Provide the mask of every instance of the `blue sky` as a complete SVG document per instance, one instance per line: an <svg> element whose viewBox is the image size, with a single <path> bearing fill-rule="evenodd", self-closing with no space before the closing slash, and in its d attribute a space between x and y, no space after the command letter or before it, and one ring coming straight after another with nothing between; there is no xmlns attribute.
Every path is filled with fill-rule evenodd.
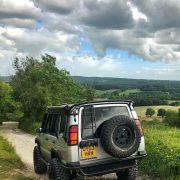
<svg viewBox="0 0 180 180"><path fill-rule="evenodd" d="M40 58L41 54L48 53L57 57L57 67L67 69L73 75L89 76L112 77L128 78L147 79L180 80L180 12L180 1L173 0L169 1L161 0L157 1L153 0L146 1L142 0L127 1L121 0L61 0L53 0L49 1L41 0L20 0L16 1L12 0L0 0L0 75L12 75L14 71L12 66L14 57L22 58L26 56L32 56L36 58Z"/></svg>

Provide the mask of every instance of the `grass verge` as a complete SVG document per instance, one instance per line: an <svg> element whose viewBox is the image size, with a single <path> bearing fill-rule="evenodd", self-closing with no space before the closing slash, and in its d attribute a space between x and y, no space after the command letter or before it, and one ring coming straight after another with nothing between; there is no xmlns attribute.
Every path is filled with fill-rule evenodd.
<svg viewBox="0 0 180 180"><path fill-rule="evenodd" d="M142 124L144 128L145 134L146 150L148 154L148 155L140 164L140 170L144 173L150 175L150 176L155 178L159 177L161 179L172 179L176 180L180 179L180 140L179 142L180 136L180 129L167 126L159 122L155 121L147 122L143 121Z"/></svg>
<svg viewBox="0 0 180 180"><path fill-rule="evenodd" d="M0 138L0 179L6 180L4 179L13 180L22 180L20 179L27 180L33 180L33 178L32 177L28 177L24 175L23 175L25 168L24 164L22 162L18 156L17 155L13 147L8 143L6 139L4 139L1 135Z"/></svg>

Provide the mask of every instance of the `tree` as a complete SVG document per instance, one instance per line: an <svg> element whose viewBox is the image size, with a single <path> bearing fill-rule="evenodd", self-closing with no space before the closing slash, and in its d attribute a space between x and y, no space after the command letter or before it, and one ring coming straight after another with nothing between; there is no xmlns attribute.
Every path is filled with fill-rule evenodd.
<svg viewBox="0 0 180 180"><path fill-rule="evenodd" d="M18 101L22 103L22 109L26 118L30 118L36 120L41 120L43 113L48 105L56 105L62 103L73 103L87 100L86 94L90 91L85 87L74 81L70 76L69 72L63 69L59 70L56 66L56 58L45 53L40 60L31 57L27 57L24 59L20 59L16 58L14 62L15 74L12 78L11 83L13 88L13 92L14 98ZM93 98L92 91L91 93L89 98Z"/></svg>
<svg viewBox="0 0 180 180"><path fill-rule="evenodd" d="M151 117L155 114L155 110L151 108L147 108L146 112L146 116L150 116Z"/></svg>
<svg viewBox="0 0 180 180"><path fill-rule="evenodd" d="M163 122L169 124L167 125L173 126L180 127L180 110L177 111L179 112L171 110L167 110L165 118L164 117Z"/></svg>
<svg viewBox="0 0 180 180"><path fill-rule="evenodd" d="M21 104L17 102L14 101L12 97L12 88L8 83L0 82L0 122L5 121L11 120L11 121L15 120L15 121L20 119L22 116L23 115L21 111L20 110Z"/></svg>
<svg viewBox="0 0 180 180"><path fill-rule="evenodd" d="M165 116L166 112L166 110L162 108L161 107L158 111L157 116L161 116L163 118Z"/></svg>
<svg viewBox="0 0 180 180"><path fill-rule="evenodd" d="M84 88L84 92L83 93L85 96L87 101L92 101L94 99L95 93L95 89L92 88L92 87L85 85Z"/></svg>

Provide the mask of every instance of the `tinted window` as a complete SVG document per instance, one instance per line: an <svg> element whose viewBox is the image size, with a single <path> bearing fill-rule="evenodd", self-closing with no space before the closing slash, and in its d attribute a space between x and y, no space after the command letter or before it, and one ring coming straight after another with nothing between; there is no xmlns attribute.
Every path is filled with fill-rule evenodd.
<svg viewBox="0 0 180 180"><path fill-rule="evenodd" d="M44 130L47 118L47 113L45 113L43 117L42 126L41 127L44 132Z"/></svg>
<svg viewBox="0 0 180 180"><path fill-rule="evenodd" d="M66 123L67 117L66 115L61 115L61 120L60 127L59 134L61 133L65 134L64 133Z"/></svg>
<svg viewBox="0 0 180 180"><path fill-rule="evenodd" d="M96 129L103 122L115 116L122 115L129 116L129 113L127 107L120 106L116 106L114 107L106 107L92 108L84 109L82 113L82 138L85 139L89 139L94 138ZM95 125L95 121L96 123L96 128Z"/></svg>
<svg viewBox="0 0 180 180"><path fill-rule="evenodd" d="M48 114L47 119L44 125L44 129L43 132L45 133L49 133L49 130L50 124L52 120L53 115L52 114Z"/></svg>
<svg viewBox="0 0 180 180"><path fill-rule="evenodd" d="M60 116L59 114L49 114L45 123L44 128L44 132L55 136L58 131Z"/></svg>

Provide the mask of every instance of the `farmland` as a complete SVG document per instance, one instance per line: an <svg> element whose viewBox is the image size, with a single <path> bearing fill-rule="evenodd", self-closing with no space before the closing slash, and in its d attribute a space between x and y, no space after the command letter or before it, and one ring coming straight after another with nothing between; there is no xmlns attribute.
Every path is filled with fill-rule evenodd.
<svg viewBox="0 0 180 180"><path fill-rule="evenodd" d="M96 90L95 97L95 99L128 99L133 100L135 105L137 106L141 106L164 105L169 105L170 103L175 101L175 105L180 105L178 101L180 100L180 82L178 81L169 81L157 80L135 79L116 78L100 77L80 77L74 76L76 77L72 77L78 82L90 86Z"/></svg>
<svg viewBox="0 0 180 180"><path fill-rule="evenodd" d="M143 106L135 107L135 109L140 119L146 119L145 113L147 108L153 108L156 112L156 114L152 117L157 117L157 113L158 109L162 108L166 110L173 110L177 111L180 107L180 106L171 106L165 105L161 105L159 106Z"/></svg>

